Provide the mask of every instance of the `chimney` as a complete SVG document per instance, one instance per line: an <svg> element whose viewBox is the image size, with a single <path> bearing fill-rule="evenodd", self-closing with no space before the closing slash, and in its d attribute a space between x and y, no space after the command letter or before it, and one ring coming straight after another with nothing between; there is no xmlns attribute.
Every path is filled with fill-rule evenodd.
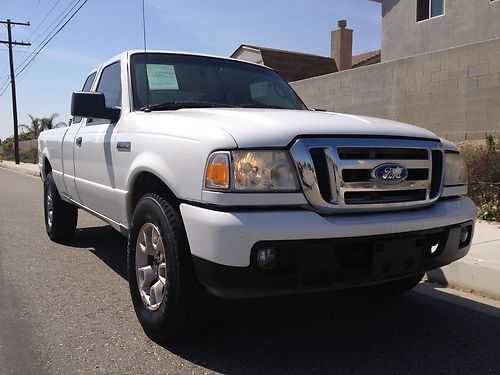
<svg viewBox="0 0 500 375"><path fill-rule="evenodd" d="M352 67L352 53L353 29L347 29L347 20L339 20L338 23L338 29L331 32L331 57L335 59L339 71L353 68Z"/></svg>

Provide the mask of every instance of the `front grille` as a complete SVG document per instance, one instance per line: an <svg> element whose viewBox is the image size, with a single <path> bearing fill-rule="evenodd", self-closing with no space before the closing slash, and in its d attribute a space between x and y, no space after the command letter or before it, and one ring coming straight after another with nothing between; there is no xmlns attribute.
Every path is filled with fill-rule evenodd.
<svg viewBox="0 0 500 375"><path fill-rule="evenodd" d="M421 201L426 199L426 189L420 189L416 190L405 190L383 191L379 190L375 191L349 191L344 193L344 199L346 204L354 204L377 203L395 203L400 202Z"/></svg>
<svg viewBox="0 0 500 375"><path fill-rule="evenodd" d="M369 181L370 179L371 169L347 169L342 171L342 177L344 182L358 182ZM425 168L416 168L412 169L408 169L408 176L405 181L410 181L427 180L429 175L429 170Z"/></svg>
<svg viewBox="0 0 500 375"><path fill-rule="evenodd" d="M323 138L298 140L290 150L297 167L305 195L312 206L321 211L330 212L334 211L387 210L417 207L432 203L438 198L442 188L443 172L443 151L441 143L436 140L429 140L346 138ZM397 171L406 177L387 178L387 172ZM384 177L379 176L379 169Z"/></svg>
<svg viewBox="0 0 500 375"><path fill-rule="evenodd" d="M387 149L383 148L357 147L339 147L337 151L340 160L346 160L369 159L375 160L378 159L389 159L422 160L426 160L428 157L428 152L424 149L416 149L394 148Z"/></svg>

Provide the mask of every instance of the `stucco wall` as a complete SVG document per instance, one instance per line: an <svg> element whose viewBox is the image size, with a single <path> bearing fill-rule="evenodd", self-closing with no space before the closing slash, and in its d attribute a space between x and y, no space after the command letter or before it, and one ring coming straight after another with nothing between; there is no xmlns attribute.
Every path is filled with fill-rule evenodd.
<svg viewBox="0 0 500 375"><path fill-rule="evenodd" d="M261 54L258 50L245 49L241 49L235 53L232 57L238 59L255 63L262 64L263 60Z"/></svg>
<svg viewBox="0 0 500 375"><path fill-rule="evenodd" d="M500 39L494 40L378 64L294 82L292 86L310 107L345 113L366 115L402 121L424 127L454 141L469 139L483 139L487 133L500 137Z"/></svg>
<svg viewBox="0 0 500 375"><path fill-rule="evenodd" d="M416 0L384 0L382 6L383 25L382 30L382 60L386 61L430 52L443 49L479 42L496 38L500 38L500 0L492 2L488 0L445 0L445 15L419 22L416 22Z"/></svg>

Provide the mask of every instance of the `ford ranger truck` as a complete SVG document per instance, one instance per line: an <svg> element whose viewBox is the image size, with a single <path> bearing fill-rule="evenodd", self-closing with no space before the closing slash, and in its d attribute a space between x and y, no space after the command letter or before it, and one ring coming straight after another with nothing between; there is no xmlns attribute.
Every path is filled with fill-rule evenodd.
<svg viewBox="0 0 500 375"><path fill-rule="evenodd" d="M131 51L120 54L90 72L80 92L73 92L71 110L74 119L70 127L44 131L39 138L39 164L44 186L45 227L49 237L55 241L70 241L77 225L78 208L91 213L128 237L128 277L132 300L140 323L150 337L169 340L182 332L205 293L224 298L261 297L365 287L371 293L388 294L408 291L420 282L425 272L458 260L468 253L475 225L476 207L467 196L467 166L455 145L422 128L382 119L310 110L286 82L271 68L238 60L185 53Z"/></svg>

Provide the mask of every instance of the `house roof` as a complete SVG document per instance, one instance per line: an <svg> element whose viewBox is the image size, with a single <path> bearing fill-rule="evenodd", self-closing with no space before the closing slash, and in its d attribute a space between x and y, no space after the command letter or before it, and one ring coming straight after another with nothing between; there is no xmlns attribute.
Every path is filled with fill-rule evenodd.
<svg viewBox="0 0 500 375"><path fill-rule="evenodd" d="M376 50L363 53L358 55L354 55L352 58L352 66L353 68L363 66L379 63L381 60L381 50L379 49L380 50Z"/></svg>
<svg viewBox="0 0 500 375"><path fill-rule="evenodd" d="M317 55L288 51L263 47L242 44L230 57L235 57L240 50L246 47L260 52L264 65L272 68L282 75L284 79L290 82L330 73L337 72L338 70L335 60L331 58Z"/></svg>
<svg viewBox="0 0 500 375"><path fill-rule="evenodd" d="M231 57L234 58L243 49L249 49L259 51L263 60L263 64L275 70L282 75L284 79L290 82L322 75L337 72L338 70L337 64L333 58L298 52L288 51L257 46L242 44L232 53ZM352 68L379 63L381 60L381 50L376 50L352 56Z"/></svg>

